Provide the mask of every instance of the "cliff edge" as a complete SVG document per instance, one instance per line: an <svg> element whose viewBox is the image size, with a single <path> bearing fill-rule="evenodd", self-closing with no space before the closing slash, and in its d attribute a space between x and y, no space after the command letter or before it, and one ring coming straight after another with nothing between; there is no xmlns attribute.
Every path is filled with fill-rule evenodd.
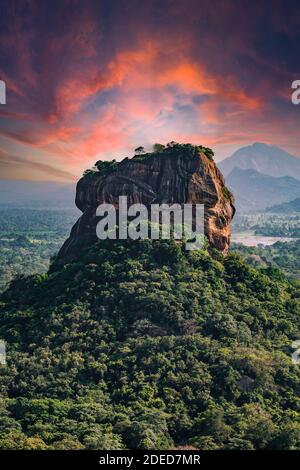
<svg viewBox="0 0 300 470"><path fill-rule="evenodd" d="M141 203L147 206L153 203L178 203L205 204L205 233L211 246L226 254L230 243L230 224L235 212L233 196L225 185L224 178L209 153L205 151L203 147L196 147L189 144L177 144L157 152L135 155L132 159L126 158L119 163L103 162L100 171L90 170L78 181L76 192L76 205L82 211L82 215L73 227L69 237L62 247L58 255L58 260L73 261L80 253L82 247L97 241L96 232L96 226L99 219L96 215L96 209L99 204L106 202L118 206L119 196L127 196L128 204Z"/></svg>

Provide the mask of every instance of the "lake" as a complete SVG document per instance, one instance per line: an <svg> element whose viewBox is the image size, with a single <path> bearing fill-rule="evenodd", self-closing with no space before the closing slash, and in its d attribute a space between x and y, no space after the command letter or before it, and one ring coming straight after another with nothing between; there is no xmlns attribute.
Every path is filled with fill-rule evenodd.
<svg viewBox="0 0 300 470"><path fill-rule="evenodd" d="M231 237L231 241L235 243L240 243L246 246L257 246L261 244L266 246L271 245L279 241L284 242L289 242L297 240L297 238L279 237L266 236L254 235L253 233L249 232L242 232L240 233L233 233Z"/></svg>

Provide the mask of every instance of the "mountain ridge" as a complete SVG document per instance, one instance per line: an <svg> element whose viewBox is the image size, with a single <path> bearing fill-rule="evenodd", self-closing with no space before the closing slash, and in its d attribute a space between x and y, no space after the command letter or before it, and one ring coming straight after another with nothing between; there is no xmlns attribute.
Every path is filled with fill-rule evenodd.
<svg viewBox="0 0 300 470"><path fill-rule="evenodd" d="M226 178L235 167L243 169L252 169L264 174L275 177L290 176L300 180L300 158L294 156L278 147L260 143L254 143L254 144L240 148L230 156L218 163L218 166Z"/></svg>
<svg viewBox="0 0 300 470"><path fill-rule="evenodd" d="M297 198L286 203L281 204L272 206L267 208L265 212L276 213L285 213L300 212L300 197Z"/></svg>
<svg viewBox="0 0 300 470"><path fill-rule="evenodd" d="M226 181L228 186L235 196L237 209L245 211L250 210L264 210L272 205L288 202L296 198L300 193L300 180L294 178L290 176L274 177L260 173L253 169L242 169L235 166L226 179Z"/></svg>

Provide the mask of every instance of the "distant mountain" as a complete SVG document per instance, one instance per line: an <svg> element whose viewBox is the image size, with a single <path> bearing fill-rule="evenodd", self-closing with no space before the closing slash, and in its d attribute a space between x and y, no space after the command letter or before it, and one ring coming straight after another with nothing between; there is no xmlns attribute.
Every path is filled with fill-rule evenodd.
<svg viewBox="0 0 300 470"><path fill-rule="evenodd" d="M300 197L297 198L289 202L273 206L268 208L266 212L277 213L285 213L300 212Z"/></svg>
<svg viewBox="0 0 300 470"><path fill-rule="evenodd" d="M0 205L10 206L31 207L75 207L75 184L69 183L46 182L42 182L19 180L0 180Z"/></svg>
<svg viewBox="0 0 300 470"><path fill-rule="evenodd" d="M250 169L255 170L261 173L275 177L287 176L291 176L300 180L300 159L290 154L279 148L260 143L254 143L253 145L242 148L236 151L233 155L218 163L218 166L225 176L226 176L236 167L243 169Z"/></svg>
<svg viewBox="0 0 300 470"><path fill-rule="evenodd" d="M238 168L234 168L226 179L227 185L235 195L237 209L245 211L254 210L263 210L273 205L288 202L300 196L300 181L294 178L288 176L282 177L274 177L264 174L263 174L251 169L245 170Z"/></svg>

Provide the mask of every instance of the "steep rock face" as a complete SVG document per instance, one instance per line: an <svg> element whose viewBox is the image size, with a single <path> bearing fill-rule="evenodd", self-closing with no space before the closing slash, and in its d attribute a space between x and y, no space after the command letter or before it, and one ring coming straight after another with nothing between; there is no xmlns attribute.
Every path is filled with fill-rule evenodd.
<svg viewBox="0 0 300 470"><path fill-rule="evenodd" d="M169 149L160 153L148 154L144 156L136 156L131 159L126 158L118 164L115 171L105 174L98 172L89 174L80 179L77 185L76 196L76 205L83 213L72 229L70 236L63 245L58 255L58 259L69 261L77 257L83 246L96 241L96 226L99 219L96 215L96 209L99 204L106 202L118 206L119 196L127 196L128 204L141 203L147 206L153 203L188 203L205 205L205 233L209 241L210 245L226 253L230 242L230 223L235 212L233 198L225 186L223 177L213 161L204 154L193 147L191 148Z"/></svg>

